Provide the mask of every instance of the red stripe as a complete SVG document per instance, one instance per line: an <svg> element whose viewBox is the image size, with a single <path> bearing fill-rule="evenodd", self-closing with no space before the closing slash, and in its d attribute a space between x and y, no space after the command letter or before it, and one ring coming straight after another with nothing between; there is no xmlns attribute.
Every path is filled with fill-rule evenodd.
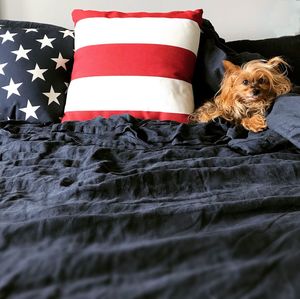
<svg viewBox="0 0 300 299"><path fill-rule="evenodd" d="M105 118L108 118L113 115L129 114L136 118L143 119L147 119L168 120L175 121L183 123L188 123L188 114L172 113L159 112L143 111L73 111L71 112L65 112L63 119L62 117L62 122L69 121L84 121L92 119L101 116Z"/></svg>
<svg viewBox="0 0 300 299"><path fill-rule="evenodd" d="M193 75L196 58L194 53L186 49L178 47L164 45L142 44L104 44L102 45L95 45L81 48L76 51L74 58L76 62L73 67L72 75L72 79L94 76L154 76L170 78L182 80L191 83Z"/></svg>
<svg viewBox="0 0 300 299"><path fill-rule="evenodd" d="M190 19L197 22L200 26L202 22L202 18L203 10L202 9L182 11L174 11L161 13L157 12L131 12L127 13L115 11L103 11L85 10L75 9L72 13L72 17L75 24L81 19L98 17L113 18L134 18L150 17L173 18L179 18Z"/></svg>

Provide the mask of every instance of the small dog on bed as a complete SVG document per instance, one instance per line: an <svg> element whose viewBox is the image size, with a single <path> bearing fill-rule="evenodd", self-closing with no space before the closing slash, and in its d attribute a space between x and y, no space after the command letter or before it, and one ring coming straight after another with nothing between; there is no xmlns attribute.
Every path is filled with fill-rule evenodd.
<svg viewBox="0 0 300 299"><path fill-rule="evenodd" d="M272 104L277 96L287 93L291 90L292 85L290 81L286 76L288 64L280 57L274 57L267 61L263 60L253 60L241 66L237 66L227 60L223 61L225 72L219 91L213 100L205 103L190 116L190 120L194 122L207 122L217 117L221 117L230 122L241 125L246 129L250 131L257 132L264 130L267 126L265 117L265 113Z"/></svg>

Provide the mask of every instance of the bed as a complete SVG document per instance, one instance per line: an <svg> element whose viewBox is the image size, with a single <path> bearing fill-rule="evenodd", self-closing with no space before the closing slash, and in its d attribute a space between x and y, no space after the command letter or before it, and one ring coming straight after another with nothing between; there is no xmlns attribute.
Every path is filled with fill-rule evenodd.
<svg viewBox="0 0 300 299"><path fill-rule="evenodd" d="M0 49L12 45L8 33L18 33L23 39L15 50L12 60L26 63L26 44L29 34L40 34L38 45L52 51L44 36L52 36L46 32L61 34L57 54L49 53L54 73L38 71L46 68L41 61L35 61L26 73L31 99L22 96L20 81L9 75L6 62L0 58L1 93L0 152L0 298L224 298L298 298L300 293L299 279L300 253L300 117L300 97L296 91L278 98L268 116L268 129L260 133L252 133L231 125L221 119L205 124L190 124L167 120L141 119L127 113L78 121L59 122L64 108L53 102L62 100L71 76L73 57L73 37L71 31L51 25L2 20L0 24L0 37L7 40ZM219 37L208 20L203 20L200 47L193 83L196 105L215 92L222 76L221 60L225 57L237 63L242 63L250 59L283 55L292 67L289 75L295 87L300 84L299 61L300 35L256 41L238 41L227 43ZM32 100L35 88L44 88L39 110L44 109L39 120L35 116L38 110ZM57 60L59 52L66 61ZM51 76L51 83L47 83L46 74ZM46 57L37 53L38 60Z"/></svg>

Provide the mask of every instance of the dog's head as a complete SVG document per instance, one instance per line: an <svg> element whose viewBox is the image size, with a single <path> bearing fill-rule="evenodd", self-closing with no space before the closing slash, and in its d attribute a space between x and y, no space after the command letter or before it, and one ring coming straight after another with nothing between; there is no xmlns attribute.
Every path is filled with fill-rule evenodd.
<svg viewBox="0 0 300 299"><path fill-rule="evenodd" d="M263 60L253 60L246 63L240 67L227 60L223 61L225 72L221 89L229 88L230 92L244 102L267 101L287 92L291 91L291 82L286 76L288 64L280 57L275 57L267 61Z"/></svg>

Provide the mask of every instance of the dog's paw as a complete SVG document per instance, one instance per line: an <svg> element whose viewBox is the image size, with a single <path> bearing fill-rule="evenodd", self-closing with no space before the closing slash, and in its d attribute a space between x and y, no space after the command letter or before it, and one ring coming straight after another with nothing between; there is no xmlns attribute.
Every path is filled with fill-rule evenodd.
<svg viewBox="0 0 300 299"><path fill-rule="evenodd" d="M242 119L241 123L243 127L250 131L255 132L260 132L267 128L266 118L261 115L254 115L254 116L247 118Z"/></svg>
<svg viewBox="0 0 300 299"><path fill-rule="evenodd" d="M195 111L192 115L191 119L196 122L206 123L220 116L220 112L218 110L216 106L213 102L206 102L206 103Z"/></svg>
<svg viewBox="0 0 300 299"><path fill-rule="evenodd" d="M213 119L211 114L207 113L207 111L203 111L205 110L200 108L197 112L197 118L199 122L204 122L204 123L208 122Z"/></svg>

